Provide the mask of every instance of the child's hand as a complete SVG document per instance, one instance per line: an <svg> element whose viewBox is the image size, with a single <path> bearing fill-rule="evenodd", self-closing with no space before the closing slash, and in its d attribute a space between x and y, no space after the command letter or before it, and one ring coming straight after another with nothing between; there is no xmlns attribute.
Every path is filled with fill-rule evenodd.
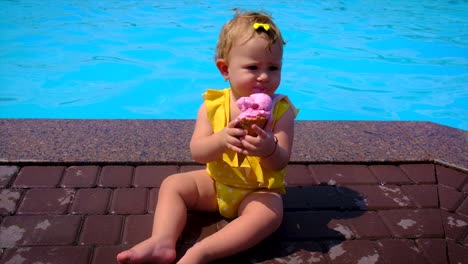
<svg viewBox="0 0 468 264"><path fill-rule="evenodd" d="M238 125L238 121L234 120L233 119L224 129L220 131L221 144L227 149L230 149L234 151L239 153L243 153L244 151L242 141L243 139L246 135L247 134L245 130L235 127Z"/></svg>
<svg viewBox="0 0 468 264"><path fill-rule="evenodd" d="M243 151L240 153L247 155L255 156L264 157L268 156L274 152L276 146L275 138L273 133L268 133L257 125L253 125L252 127L257 134L257 137L247 135L241 139L242 147Z"/></svg>

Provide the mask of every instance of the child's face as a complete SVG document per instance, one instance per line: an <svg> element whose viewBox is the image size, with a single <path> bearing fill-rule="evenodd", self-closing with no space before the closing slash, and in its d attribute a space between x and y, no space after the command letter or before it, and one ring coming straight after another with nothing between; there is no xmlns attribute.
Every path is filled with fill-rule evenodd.
<svg viewBox="0 0 468 264"><path fill-rule="evenodd" d="M229 80L234 96L237 97L248 96L255 92L263 92L272 95L277 89L280 83L281 79L282 53L282 48L278 42L271 46L270 50L266 49L268 42L262 38L257 36L242 44L234 44L228 56L227 71L223 76Z"/></svg>

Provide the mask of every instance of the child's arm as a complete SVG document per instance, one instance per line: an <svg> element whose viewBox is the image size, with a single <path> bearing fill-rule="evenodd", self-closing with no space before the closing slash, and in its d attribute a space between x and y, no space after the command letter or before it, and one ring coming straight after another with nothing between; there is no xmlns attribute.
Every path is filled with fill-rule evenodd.
<svg viewBox="0 0 468 264"><path fill-rule="evenodd" d="M261 157L261 163L263 167L274 170L280 170L287 166L290 159L294 135L294 116L293 112L290 108L276 123L273 133L264 130L257 126L253 126L258 136L254 137L246 136L243 142L244 154L257 156ZM275 141L275 136L277 140L277 144Z"/></svg>
<svg viewBox="0 0 468 264"><path fill-rule="evenodd" d="M231 122L222 130L216 133L213 132L213 129L206 113L206 107L203 103L198 112L195 127L190 144L191 155L194 160L201 163L206 163L220 158L223 152L228 149L233 150L240 153L242 145L239 138L245 135L245 131L236 127L236 121Z"/></svg>

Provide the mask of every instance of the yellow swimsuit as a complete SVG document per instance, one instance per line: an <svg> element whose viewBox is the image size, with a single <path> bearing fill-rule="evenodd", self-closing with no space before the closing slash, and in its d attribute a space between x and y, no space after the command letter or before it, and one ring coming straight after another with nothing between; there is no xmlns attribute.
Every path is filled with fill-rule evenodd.
<svg viewBox="0 0 468 264"><path fill-rule="evenodd" d="M215 181L219 212L226 218L236 218L239 205L246 196L255 191L262 189L274 190L283 193L285 192L284 181L285 169L278 171L269 170L260 166L260 158L255 156L246 156L230 150L224 152L222 158L208 163L207 168L208 173ZM226 127L230 120L230 89L218 90L214 90L208 89L204 96L208 117L215 133ZM273 126L288 109L291 108L296 116L298 112L294 107L287 97L283 95L276 95L273 99L274 106L273 111Z"/></svg>

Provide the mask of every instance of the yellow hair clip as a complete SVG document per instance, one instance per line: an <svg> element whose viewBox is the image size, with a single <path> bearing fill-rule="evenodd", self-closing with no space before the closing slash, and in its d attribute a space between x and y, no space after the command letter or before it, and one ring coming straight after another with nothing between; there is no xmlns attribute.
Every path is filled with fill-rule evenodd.
<svg viewBox="0 0 468 264"><path fill-rule="evenodd" d="M253 28L256 30L261 27L266 31L268 31L270 29L270 25L269 24L261 23L254 23Z"/></svg>

